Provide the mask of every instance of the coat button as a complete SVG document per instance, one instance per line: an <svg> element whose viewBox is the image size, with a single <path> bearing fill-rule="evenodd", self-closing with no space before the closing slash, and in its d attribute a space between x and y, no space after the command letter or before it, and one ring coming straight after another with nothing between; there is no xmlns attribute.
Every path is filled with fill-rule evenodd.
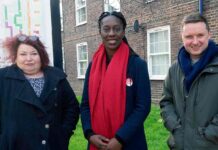
<svg viewBox="0 0 218 150"><path fill-rule="evenodd" d="M46 144L46 140L42 140L41 144L42 143L44 146Z"/></svg>
<svg viewBox="0 0 218 150"><path fill-rule="evenodd" d="M45 124L45 128L48 129L49 129L50 125L49 127L49 124Z"/></svg>

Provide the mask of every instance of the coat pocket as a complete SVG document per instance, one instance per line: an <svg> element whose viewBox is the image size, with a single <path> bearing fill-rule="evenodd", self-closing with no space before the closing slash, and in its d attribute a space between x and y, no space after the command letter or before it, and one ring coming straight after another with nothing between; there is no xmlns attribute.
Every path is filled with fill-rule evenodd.
<svg viewBox="0 0 218 150"><path fill-rule="evenodd" d="M218 145L218 126L210 125L212 126L209 126L206 128L205 129L204 137L209 141L214 144Z"/></svg>
<svg viewBox="0 0 218 150"><path fill-rule="evenodd" d="M217 145L210 140L206 138L205 133L205 127L198 127L196 132L193 133L194 139L196 139L195 144L196 145L199 147L202 147L200 148L210 150L214 149L214 146L216 150L217 149Z"/></svg>
<svg viewBox="0 0 218 150"><path fill-rule="evenodd" d="M183 142L184 138L184 133L182 128L178 128L180 129L176 129L173 133L174 134L171 134L167 142L168 145L171 150L175 150L173 149L179 150L183 150L184 148Z"/></svg>

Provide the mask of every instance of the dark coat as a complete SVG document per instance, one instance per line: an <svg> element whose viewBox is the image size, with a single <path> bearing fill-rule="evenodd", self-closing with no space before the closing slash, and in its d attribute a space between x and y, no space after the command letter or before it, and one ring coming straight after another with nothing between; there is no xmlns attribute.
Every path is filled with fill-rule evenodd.
<svg viewBox="0 0 218 150"><path fill-rule="evenodd" d="M127 78L131 78L133 81L133 86L126 86L126 106L125 119L124 123L118 131L117 130L116 136L119 137L119 140L122 141L123 147L124 150L147 150L147 146L143 124L150 111L151 99L150 84L146 62L141 59L136 55L130 55L127 68ZM91 65L91 63L87 71L82 100L81 109L81 117L84 133L86 137L88 132L92 129L90 119L91 121L90 115L88 91L88 82Z"/></svg>
<svg viewBox="0 0 218 150"><path fill-rule="evenodd" d="M44 70L45 84L41 96L38 98L30 84L21 71L16 65L12 65L12 66L0 69L0 135L0 150L67 150L70 136L72 135L78 121L79 115L79 108L77 100L73 91L68 82L64 73L56 68L52 67L48 67Z"/></svg>
<svg viewBox="0 0 218 150"><path fill-rule="evenodd" d="M218 150L218 92L217 88L218 78L218 57L216 56L198 75L192 84L190 90L188 94L186 94L184 86L184 80L185 76L180 66L177 62L172 65L169 70L168 75L164 83L163 91L163 95L160 102L161 110L161 114L163 118L165 126L172 134L168 141L169 147L175 147L176 150Z"/></svg>

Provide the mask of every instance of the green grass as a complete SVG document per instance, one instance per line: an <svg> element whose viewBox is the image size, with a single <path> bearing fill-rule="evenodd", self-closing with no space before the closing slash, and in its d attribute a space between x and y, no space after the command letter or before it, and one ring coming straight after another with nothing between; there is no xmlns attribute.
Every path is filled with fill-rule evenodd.
<svg viewBox="0 0 218 150"><path fill-rule="evenodd" d="M168 136L169 133L168 132L163 125L162 118L161 120L160 114L160 110L158 105L154 105L154 103L151 108L151 111L149 115L144 124L146 135L148 147L149 150L167 150L168 148L167 144L166 143Z"/></svg>
<svg viewBox="0 0 218 150"><path fill-rule="evenodd" d="M151 112L150 113L144 124L146 135L148 147L149 150L167 150L168 148L166 142L168 136L168 132L166 130L163 125L162 120L160 117L160 110L158 105L156 105L152 104ZM78 122L77 127L73 136L71 137L69 146L69 150L86 150L87 142L83 135L81 121ZM78 98L80 102L81 97L78 97Z"/></svg>

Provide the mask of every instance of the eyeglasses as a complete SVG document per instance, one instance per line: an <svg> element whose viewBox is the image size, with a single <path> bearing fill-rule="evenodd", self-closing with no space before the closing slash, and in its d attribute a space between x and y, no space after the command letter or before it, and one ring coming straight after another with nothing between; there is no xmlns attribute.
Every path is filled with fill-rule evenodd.
<svg viewBox="0 0 218 150"><path fill-rule="evenodd" d="M24 35L20 35L17 37L18 41L23 42L24 42L28 40L32 41L33 42L37 41L38 39L38 37L36 36L28 36Z"/></svg>

